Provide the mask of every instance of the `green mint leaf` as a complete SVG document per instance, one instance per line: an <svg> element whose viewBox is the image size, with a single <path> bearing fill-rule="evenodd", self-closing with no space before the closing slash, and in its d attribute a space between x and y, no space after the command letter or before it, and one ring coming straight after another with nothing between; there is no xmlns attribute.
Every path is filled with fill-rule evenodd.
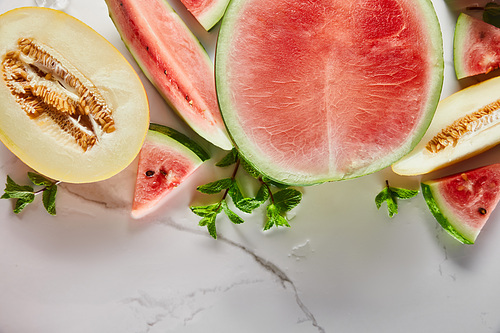
<svg viewBox="0 0 500 333"><path fill-rule="evenodd" d="M239 202L244 197L239 186L237 182L233 179L231 184L228 189L228 193L231 198L233 201L235 203Z"/></svg>
<svg viewBox="0 0 500 333"><path fill-rule="evenodd" d="M191 206L190 208L193 213L199 216L204 217L209 217L213 215L217 215L220 211L220 204L218 203L214 203L214 204L199 206Z"/></svg>
<svg viewBox="0 0 500 333"><path fill-rule="evenodd" d="M55 183L54 182L50 180L39 174L31 172L28 172L28 177L32 182L35 185L39 186L43 186L48 187L53 185Z"/></svg>
<svg viewBox="0 0 500 333"><path fill-rule="evenodd" d="M212 221L208 224L207 225L207 229L210 235L215 239L217 239L217 234L215 220L215 216Z"/></svg>
<svg viewBox="0 0 500 333"><path fill-rule="evenodd" d="M495 2L490 2L485 5L483 15L483 21L484 21L497 27L500 28L500 4L494 3Z"/></svg>
<svg viewBox="0 0 500 333"><path fill-rule="evenodd" d="M227 189L232 185L233 181L231 178L225 178L203 185L199 186L197 189L199 192L207 194L213 194L221 192L223 190Z"/></svg>
<svg viewBox="0 0 500 333"><path fill-rule="evenodd" d="M241 165L248 174L254 178L257 178L257 180L260 176L260 172L258 171L251 165L245 160L242 158L240 158L240 163Z"/></svg>
<svg viewBox="0 0 500 333"><path fill-rule="evenodd" d="M283 213L289 211L295 207L299 204L302 198L302 193L296 189L288 188L289 189L284 189L277 192L273 194L274 201L274 205L276 206L279 211Z"/></svg>
<svg viewBox="0 0 500 333"><path fill-rule="evenodd" d="M378 210L385 201L387 203L388 213L391 218L398 213L398 206L397 199L409 199L416 196L420 192L417 190L413 190L401 188L391 187L386 180L386 185L383 190L379 192L375 198L375 202Z"/></svg>
<svg viewBox="0 0 500 333"><path fill-rule="evenodd" d="M414 197L420 192L417 190L413 190L401 188L389 187L389 189L397 198L404 199L409 199Z"/></svg>
<svg viewBox="0 0 500 333"><path fill-rule="evenodd" d="M271 227L276 226L282 226L291 227L286 219L286 218L281 215L279 209L276 205L272 204L268 204L266 213L267 217L267 221L264 227L264 230L269 230Z"/></svg>
<svg viewBox="0 0 500 333"><path fill-rule="evenodd" d="M232 223L237 224L245 223L243 222L245 221L241 218L229 208L226 201L224 201L226 200L222 201L222 207L225 213L228 217Z"/></svg>
<svg viewBox="0 0 500 333"><path fill-rule="evenodd" d="M391 197L389 193L389 189L388 187L384 187L384 189L376 195L375 202L378 210L381 206L383 202L384 202L391 199Z"/></svg>
<svg viewBox="0 0 500 333"><path fill-rule="evenodd" d="M219 161L216 165L216 166L221 167L225 167L233 164L237 162L239 156L237 151L236 148L232 148L232 150Z"/></svg>
<svg viewBox="0 0 500 333"><path fill-rule="evenodd" d="M42 195L42 201L45 208L48 213L52 215L56 215L55 201L57 192L57 185L53 184L54 185L45 188Z"/></svg>
<svg viewBox="0 0 500 333"><path fill-rule="evenodd" d="M263 203L269 199L270 195L269 190L266 184L262 184L257 192L255 199L257 201L261 201L259 202Z"/></svg>
<svg viewBox="0 0 500 333"><path fill-rule="evenodd" d="M257 208L262 205L263 202L254 198L244 198L235 203L235 206L240 210L246 213L250 213Z"/></svg>
<svg viewBox="0 0 500 333"><path fill-rule="evenodd" d="M13 210L15 214L19 214L26 206L32 202L34 201L32 200L17 199L16 202L15 206ZM34 195L33 198L34 200Z"/></svg>
<svg viewBox="0 0 500 333"><path fill-rule="evenodd" d="M14 182L10 176L7 176L6 186L4 192L4 193L1 198L4 199L8 199L13 198L22 199L29 202L30 198L34 198L34 192L33 187L29 186L22 186ZM31 202L33 201L32 199Z"/></svg>

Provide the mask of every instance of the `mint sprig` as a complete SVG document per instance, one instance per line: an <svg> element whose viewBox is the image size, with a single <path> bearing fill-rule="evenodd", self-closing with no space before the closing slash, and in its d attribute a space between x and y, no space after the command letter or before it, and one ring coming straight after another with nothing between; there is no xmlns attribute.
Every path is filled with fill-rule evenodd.
<svg viewBox="0 0 500 333"><path fill-rule="evenodd" d="M378 210L385 201L387 203L388 213L391 218L398 213L398 204L397 199L409 199L416 196L420 192L417 190L413 190L401 188L393 187L389 186L389 183L386 179L386 185L382 191L376 196L375 201Z"/></svg>
<svg viewBox="0 0 500 333"><path fill-rule="evenodd" d="M57 191L57 186L60 182L51 180L39 174L31 172L28 172L28 177L33 184L37 186L43 187L35 191L35 190L32 186L26 185L18 185L9 175L7 178L4 193L0 198L1 199L17 199L13 209L14 213L19 214L28 204L32 203L37 195L42 194L42 203L47 212L52 215L56 215L55 203Z"/></svg>
<svg viewBox="0 0 500 333"><path fill-rule="evenodd" d="M199 222L199 226L206 226L209 233L215 240L217 238L216 223L216 219L219 214L224 212L231 222L235 224L241 224L245 221L235 212L229 208L228 201L229 197L237 209L245 213L250 214L259 207L268 202L266 209L266 219L263 225L263 230L267 230L273 227L290 226L286 213L298 205L302 198L302 193L296 189L290 188L286 185L275 182L264 177L254 168L238 154L237 150L234 148L215 165L219 167L226 167L234 165L234 168L231 177L221 179L202 185L197 188L198 191L205 194L212 194L223 193L219 201L210 205L200 206L190 206L193 213L203 218ZM238 183L237 178L240 167L248 174L259 182L260 186L255 196L245 196Z"/></svg>

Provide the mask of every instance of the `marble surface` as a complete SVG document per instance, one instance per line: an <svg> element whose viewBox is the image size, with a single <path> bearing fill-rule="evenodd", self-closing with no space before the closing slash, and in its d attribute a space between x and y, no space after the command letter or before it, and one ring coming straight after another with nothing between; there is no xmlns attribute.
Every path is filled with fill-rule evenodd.
<svg viewBox="0 0 500 333"><path fill-rule="evenodd" d="M500 241L500 211L494 212L475 245L465 246L455 241L440 228L427 209L421 195L407 202L400 202L400 213L392 219L375 207L374 198L388 179L395 186L418 186L418 179L397 177L388 169L359 179L305 188L303 203L293 212L292 227L262 232L263 210L251 216L242 214L247 221L241 226L234 226L223 216L218 221L219 240L213 240L187 207L202 197L194 191L197 185L217 179L226 172L208 163L177 189L175 193L158 211L139 221L129 218L136 165L135 161L124 171L107 181L84 185L60 185L56 218L46 214L38 200L19 215L12 214L12 202L0 200L0 333L76 333L235 332L385 332L500 332ZM168 125L190 133L167 106L138 69L109 18L104 0L71 0L65 11L84 21L116 46L136 68L146 87L150 101L152 121ZM446 64L444 97L461 87L454 77L451 49L455 14L442 0L433 0L443 30ZM10 175L19 182L26 181L27 168L4 147L0 145L0 179ZM209 33L203 31L177 0L170 1L213 55L217 29ZM497 148L441 173L446 173L499 160ZM35 3L30 0L0 0L0 12ZM212 149L217 157L222 152Z"/></svg>

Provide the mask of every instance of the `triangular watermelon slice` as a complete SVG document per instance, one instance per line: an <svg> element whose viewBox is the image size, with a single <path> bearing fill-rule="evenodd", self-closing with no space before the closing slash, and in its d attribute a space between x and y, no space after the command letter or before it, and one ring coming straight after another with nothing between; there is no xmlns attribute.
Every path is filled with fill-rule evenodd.
<svg viewBox="0 0 500 333"><path fill-rule="evenodd" d="M457 20L454 37L454 63L457 79L487 73L500 67L500 29L490 24L466 14L461 13Z"/></svg>
<svg viewBox="0 0 500 333"><path fill-rule="evenodd" d="M422 182L421 186L423 195L428 206L433 215L445 230L462 243L467 244L473 244L481 230L487 221L490 215L497 205L500 199L500 163L490 165L438 179Z"/></svg>
<svg viewBox="0 0 500 333"><path fill-rule="evenodd" d="M183 134L171 128L156 124L150 124L149 130L142 148L139 154L139 158L135 189L132 210L132 217L136 218L140 218L153 211L166 196L190 175L206 160L210 158L207 152L195 142Z"/></svg>
<svg viewBox="0 0 500 333"><path fill-rule="evenodd" d="M180 0L188 10L204 28L208 31L214 27L220 20L223 16L229 2L229 0Z"/></svg>

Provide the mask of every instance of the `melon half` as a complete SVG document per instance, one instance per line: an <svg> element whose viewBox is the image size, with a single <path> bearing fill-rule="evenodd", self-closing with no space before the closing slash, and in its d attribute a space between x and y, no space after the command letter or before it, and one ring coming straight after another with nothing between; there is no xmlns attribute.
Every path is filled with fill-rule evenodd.
<svg viewBox="0 0 500 333"><path fill-rule="evenodd" d="M111 177L129 165L138 154L147 133L149 122L149 111L147 97L143 86L135 71L120 53L107 41L84 23L60 11L36 7L29 7L12 10L0 16L0 140L25 163L39 173L56 180L74 183L94 182Z"/></svg>
<svg viewBox="0 0 500 333"><path fill-rule="evenodd" d="M443 77L443 53L440 26L431 2L426 0L367 0L361 1L321 0L313 2L302 0L275 1L259 0L232 0L222 21L216 52L216 85L221 112L228 131L240 153L261 173L282 183L305 185L357 177L377 171L393 163L411 150L423 135L431 120L440 96Z"/></svg>

